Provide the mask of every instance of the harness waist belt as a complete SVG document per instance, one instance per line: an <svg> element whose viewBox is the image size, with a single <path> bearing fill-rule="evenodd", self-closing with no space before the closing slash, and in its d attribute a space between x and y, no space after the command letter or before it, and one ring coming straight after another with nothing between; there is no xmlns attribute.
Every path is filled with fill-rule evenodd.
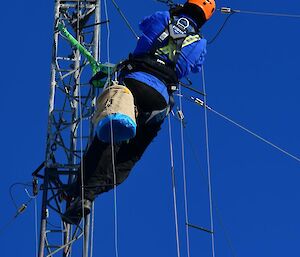
<svg viewBox="0 0 300 257"><path fill-rule="evenodd" d="M167 86L168 90L171 94L173 92L177 89L178 79L175 70L165 63L165 61L161 59L156 56L149 55L147 54L148 55L137 56L129 55L129 59L122 63L125 65L126 72L133 72L140 71L148 73L156 77L163 82Z"/></svg>

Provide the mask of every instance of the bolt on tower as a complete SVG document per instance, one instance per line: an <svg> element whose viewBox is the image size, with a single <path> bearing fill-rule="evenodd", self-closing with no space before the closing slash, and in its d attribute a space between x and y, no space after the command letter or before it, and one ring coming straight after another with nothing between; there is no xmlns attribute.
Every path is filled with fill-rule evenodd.
<svg viewBox="0 0 300 257"><path fill-rule="evenodd" d="M95 59L98 60L100 46L100 0L75 0L71 1L55 0L54 17L54 24L49 104L46 155L43 174L33 174L43 180L41 187L43 192L40 233L39 252L39 257L49 256L71 256L72 244L79 239L84 238L82 256L88 257L90 223L88 218L78 226L65 224L61 220L61 215L64 211L68 202L61 199L64 191L74 179L78 172L82 156L93 134L93 130L90 120L95 103L95 89L88 84L91 74L91 70L85 57L81 56L80 52L69 44L57 28L59 23L63 24L68 30L84 47L88 49Z"/></svg>

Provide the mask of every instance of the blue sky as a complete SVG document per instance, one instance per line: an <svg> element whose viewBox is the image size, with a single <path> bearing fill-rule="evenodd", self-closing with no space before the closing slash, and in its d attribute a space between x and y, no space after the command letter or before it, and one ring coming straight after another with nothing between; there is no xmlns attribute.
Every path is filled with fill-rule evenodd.
<svg viewBox="0 0 300 257"><path fill-rule="evenodd" d="M233 255L226 238L229 236L235 256L252 257L266 257L299 256L300 209L298 203L300 192L298 184L300 180L299 163L237 128L213 113L208 113L213 195L218 211L215 215L216 256L228 257ZM299 64L300 54L299 19L236 14L230 20L216 41L208 47L205 68L208 104L217 111L226 115L293 154L299 157L299 87L300 81ZM1 74L2 98L0 102L2 145L0 152L1 163L0 196L1 202L0 229L14 216L15 210L8 193L9 186L15 182L26 182L31 180L31 172L44 160L45 150L52 38L54 0L42 4L36 0L28 2L16 0L13 5L8 2L2 3L2 39L0 43L2 51ZM171 183L167 121L161 132L137 165L128 180L118 188L119 254L123 256L176 256L176 252ZM203 109L184 100L184 112L187 124L185 131L188 194L190 223L209 228L209 215L207 185L202 174L206 172ZM25 213L0 232L0 239L3 256L35 256L34 207L32 203ZM96 200L96 214L94 256L114 256L113 219L113 193L107 193ZM136 42L110 2L109 11L111 23L111 61L116 62L128 55ZM290 0L248 1L217 1L218 6L229 6L233 9L300 14L300 2ZM181 246L182 256L186 256L182 176L181 169L180 136L178 123L172 118L173 129ZM137 32L138 23L144 16L167 7L152 0L138 1L119 1L120 6ZM197 230L190 230L191 256L211 256L210 235ZM202 31L206 38L211 39L226 17L218 12ZM17 204L21 204L28 199L22 188L16 186L14 193ZM201 75L191 76L194 86L201 90ZM106 54L103 50L102 61L106 62ZM197 95L184 91L186 96Z"/></svg>

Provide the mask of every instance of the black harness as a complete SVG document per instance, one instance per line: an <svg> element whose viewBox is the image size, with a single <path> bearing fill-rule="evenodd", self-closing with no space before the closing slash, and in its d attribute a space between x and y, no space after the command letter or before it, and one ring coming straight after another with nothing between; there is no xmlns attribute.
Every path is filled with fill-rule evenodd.
<svg viewBox="0 0 300 257"><path fill-rule="evenodd" d="M156 77L164 83L168 88L169 94L177 90L178 79L175 70L168 64L162 59L158 56L153 55L149 54L134 56L130 53L129 59L123 62L122 65L121 72L120 76L130 73L140 71L148 73Z"/></svg>
<svg viewBox="0 0 300 257"><path fill-rule="evenodd" d="M170 22L154 43L152 48L149 53L137 56L130 54L128 59L120 64L120 76L130 73L138 71L146 72L156 77L166 85L170 94L177 90L178 82L178 78L176 72L176 65L182 49L185 39L189 36L198 34L192 22L187 18L183 17L171 16Z"/></svg>

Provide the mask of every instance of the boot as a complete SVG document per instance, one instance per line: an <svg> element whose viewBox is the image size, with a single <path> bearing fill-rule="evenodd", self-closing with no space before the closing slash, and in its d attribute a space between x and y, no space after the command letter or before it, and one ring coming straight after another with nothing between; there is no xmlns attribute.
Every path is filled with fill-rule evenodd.
<svg viewBox="0 0 300 257"><path fill-rule="evenodd" d="M73 200L70 205L62 216L62 220L67 223L77 225L79 224L82 218L83 212L82 208L84 208L84 214L85 216L89 214L91 211L92 202L90 200L86 199L83 200L79 197L78 197Z"/></svg>

